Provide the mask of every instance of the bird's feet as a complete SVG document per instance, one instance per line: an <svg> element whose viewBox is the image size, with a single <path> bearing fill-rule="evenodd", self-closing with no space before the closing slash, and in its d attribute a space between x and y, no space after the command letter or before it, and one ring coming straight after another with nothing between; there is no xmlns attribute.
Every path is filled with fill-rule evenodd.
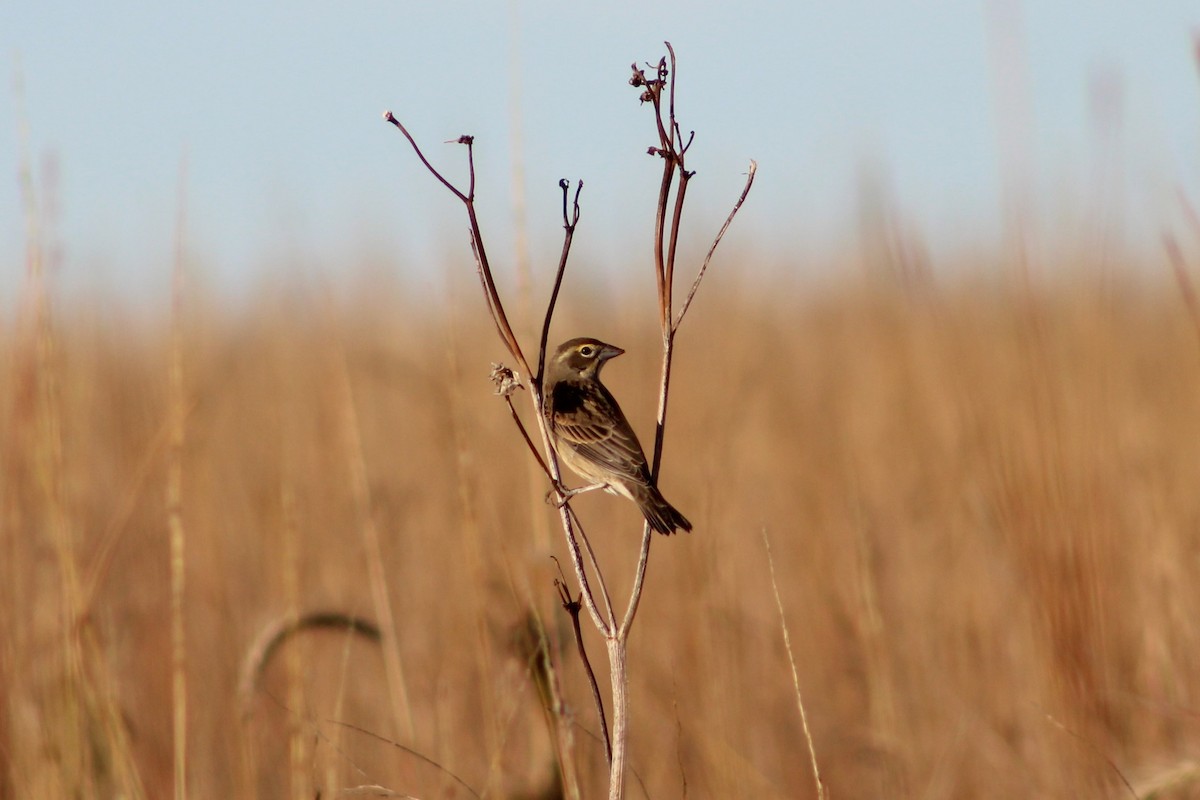
<svg viewBox="0 0 1200 800"><path fill-rule="evenodd" d="M560 483L556 483L546 494L544 500L548 504L552 505L560 509L567 501L571 495L569 490Z"/></svg>
<svg viewBox="0 0 1200 800"><path fill-rule="evenodd" d="M568 489L561 484L556 484L552 489L548 491L545 497L545 502L551 504L560 509L573 497L579 494L599 489L608 489L608 483L590 484L576 489Z"/></svg>

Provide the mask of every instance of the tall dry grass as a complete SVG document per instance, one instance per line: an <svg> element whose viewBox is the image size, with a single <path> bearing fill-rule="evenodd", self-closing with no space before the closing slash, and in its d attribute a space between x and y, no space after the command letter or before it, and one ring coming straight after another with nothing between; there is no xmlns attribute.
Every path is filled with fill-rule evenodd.
<svg viewBox="0 0 1200 800"><path fill-rule="evenodd" d="M696 524L695 534L656 540L632 658L632 764L653 797L808 797L815 793L761 534L767 528L821 775L833 797L1118 797L1174 778L1156 797L1196 797L1200 692L1200 343L1172 284L1060 287L1029 298L980 281L912 293L861 285L781 297L727 280L699 302L678 353L663 489ZM395 289L339 300L266 290L246 313L221 313L194 297L181 323L185 430L178 506L186 532L187 785L195 797L329 797L346 787L379 784L423 798L469 796L452 778L398 747L328 720L346 721L427 756L488 797L548 797L556 772L528 620L545 620L563 693L580 726L594 730L594 711L552 583L558 542L543 535L551 514L506 410L490 393L489 364L501 356L474 294L440 309ZM69 309L51 304L45 332L55 346L37 358L37 337L10 314L0 335L0 796L169 796L173 782L170 554L165 496L169 459L168 325L131 327L105 305ZM575 296L552 338L589 333L629 349L605 376L648 442L657 364L655 334L630 307L615 316ZM395 624L380 644L332 629L295 636L267 666L258 692L244 708L236 691L241 661L264 626L296 611L334 609L376 620L386 605ZM632 575L640 525L632 505L597 494L576 501L604 563L624 582ZM601 792L606 776L601 745L578 729L573 742L584 797Z"/></svg>

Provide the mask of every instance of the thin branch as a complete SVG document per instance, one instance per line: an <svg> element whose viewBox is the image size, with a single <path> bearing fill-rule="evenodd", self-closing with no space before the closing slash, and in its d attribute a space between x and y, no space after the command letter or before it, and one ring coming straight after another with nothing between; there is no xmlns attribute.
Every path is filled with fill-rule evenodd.
<svg viewBox="0 0 1200 800"><path fill-rule="evenodd" d="M534 385L530 395L546 458L538 457L539 463L548 474L555 489L561 490L561 474L543 410L544 402L542 387L546 342L554 308L567 261L575 227L580 215L578 200L582 187L581 181L575 192L573 212L568 216L565 197L569 186L564 180L561 184L564 194L564 242L551 299L545 316L540 340L537 373L531 370L505 313L484 247L481 230L474 206L475 173L473 157L473 137L463 136L457 141L468 146L469 188L466 194L454 186L431 165L407 130L389 111L383 117L401 131L427 169L464 204L470 224L470 243L482 289L499 336L523 372L531 377ZM576 531L577 523L569 506L564 502L559 509L560 519L581 593L580 597L598 630L610 641L616 627L615 617L603 577L582 527L578 525L579 535L583 538L606 604L607 621L601 615L590 587ZM538 453L508 396L512 393L503 391L513 417L532 452ZM623 763L623 759L614 757L614 764ZM622 741L619 752L623 755L625 745ZM620 773L615 765L610 771Z"/></svg>
<svg viewBox="0 0 1200 800"><path fill-rule="evenodd" d="M473 145L474 137L465 135L456 140L462 144L466 144L468 151L469 181L469 186L467 195L469 200L473 203L475 195L476 176L473 157ZM477 225L475 230L478 230Z"/></svg>
<svg viewBox="0 0 1200 800"><path fill-rule="evenodd" d="M674 333L673 329L668 328L664 338L663 358L660 379L659 405L656 423L655 441L651 466L651 475L656 484L660 472L663 446L665 437L665 425L669 396L671 370L673 361Z"/></svg>
<svg viewBox="0 0 1200 800"><path fill-rule="evenodd" d="M627 637L640 604L644 581L649 559L649 555L653 532L650 526L647 522L643 527L643 532L641 546L629 603L619 631L620 636Z"/></svg>
<svg viewBox="0 0 1200 800"><path fill-rule="evenodd" d="M550 297L547 306L539 341L537 371L533 381L535 392L541 393L549 331L562 282L575 229L579 219L579 195L583 186L583 181L578 182L574 198L573 212L568 215L568 197L570 185L566 178L559 181L563 199L564 241ZM544 399L539 397L539 408Z"/></svg>
<svg viewBox="0 0 1200 800"><path fill-rule="evenodd" d="M685 155L692 145L695 138L695 130L689 132L689 135L687 141L680 149L681 155ZM678 138L682 139L682 135L677 123L676 126Z"/></svg>
<svg viewBox="0 0 1200 800"><path fill-rule="evenodd" d="M780 620L784 642L792 672L793 684L804 734L808 749L818 800L825 800L827 793L821 779L812 736L810 730L800 688L797 669L783 607L775 575L775 569L766 528L762 527L762 536L767 556L772 587Z"/></svg>
<svg viewBox="0 0 1200 800"><path fill-rule="evenodd" d="M573 206L571 219L570 223L573 228L577 224L580 216L579 196L583 187L583 180L578 181L576 191L573 198Z"/></svg>
<svg viewBox="0 0 1200 800"><path fill-rule="evenodd" d="M675 122L676 118L675 109L676 64L676 58L672 45L668 40L664 42L669 54L670 61L669 110L669 117L672 127L672 134L670 142L672 151L675 149L676 143L675 133L677 129Z"/></svg>
<svg viewBox="0 0 1200 800"><path fill-rule="evenodd" d="M658 293L660 320L665 314L669 304L670 291L667 282L666 259L664 253L664 245L666 222L666 211L669 201L670 193L674 177L674 168L663 152L664 163L655 221L654 242L654 250L656 273L656 285ZM654 106L658 114L657 101Z"/></svg>
<svg viewBox="0 0 1200 800"><path fill-rule="evenodd" d="M535 458L539 466L549 479L553 481L553 477L550 472L549 468L536 447L528 433L515 408L510 398L506 397L505 400L515 423L519 430L530 451Z"/></svg>
<svg viewBox="0 0 1200 800"><path fill-rule="evenodd" d="M511 413L513 420L532 454L547 477L554 481L554 477L530 436L512 402L511 397L517 390L524 388L516 374L509 368L503 365L494 363L489 377L496 386L496 394L503 397Z"/></svg>
<svg viewBox="0 0 1200 800"><path fill-rule="evenodd" d="M682 157L677 160L679 172L679 184L676 192L674 208L672 214L671 228L667 258L665 265L666 276L665 280L667 289L666 296L666 302L661 311L660 323L665 337L671 325L671 316L673 296L673 282L675 259L682 215L687 188L691 175L684 169Z"/></svg>
<svg viewBox="0 0 1200 800"><path fill-rule="evenodd" d="M572 519L573 512L565 502L560 509L560 519L564 527L573 566L582 591L582 598L592 618L594 624L604 637L611 636L613 626L602 617L598 608L583 565L582 555ZM608 593L602 574L597 567L597 580L601 587L602 593L607 603ZM608 619L612 619L611 603L608 603ZM552 456L551 462L557 469L557 463ZM591 552L590 544L587 551ZM596 567L593 556L593 566Z"/></svg>
<svg viewBox="0 0 1200 800"><path fill-rule="evenodd" d="M749 193L755 178L757 167L756 161L751 160L746 182L742 192L715 238L709 250L681 308L672 326L673 331L677 330L688 310L703 278L714 253L741 207Z"/></svg>
<svg viewBox="0 0 1200 800"><path fill-rule="evenodd" d="M516 359L523 372L531 374L530 368L504 310L484 248L481 231L475 211L473 197L464 201L470 224L471 247L475 258L478 272L490 310L501 337L512 355Z"/></svg>
<svg viewBox="0 0 1200 800"><path fill-rule="evenodd" d="M612 763L612 748L603 701L595 675L586 651L579 620L581 605L580 600L573 599L564 577L553 582L558 590L563 607L571 617L573 632L576 640L578 652L585 669L597 710L607 762ZM563 574L559 565L560 576Z"/></svg>
<svg viewBox="0 0 1200 800"><path fill-rule="evenodd" d="M551 480L553 490L561 493L561 473L547 427L543 410L544 405L543 386L546 347L551 323L566 266L575 229L580 216L579 197L583 184L579 180L573 199L572 210L568 214L567 201L570 183L563 179L560 184L563 195L564 240L553 288L548 304L539 341L538 365L536 374L531 373L526 365L526 373L533 374L531 398L547 458L543 463ZM616 624L606 584L582 528L569 505L564 502L560 509L560 517L571 554L572 561L581 589L582 598L596 627L607 637ZM576 533L576 527L584 539L584 543L593 565L606 607L607 623L601 615L588 581Z"/></svg>
<svg viewBox="0 0 1200 800"><path fill-rule="evenodd" d="M661 58L656 68L657 76L654 81L647 83L652 92L656 123L660 140L664 150L671 151L673 147L670 133L663 123L661 109L661 95L662 89L668 79L669 74L666 65L666 58Z"/></svg>
<svg viewBox="0 0 1200 800"><path fill-rule="evenodd" d="M578 535L578 539L582 541L584 550L595 574L601 591L601 597L604 602L608 625L601 630L607 635L610 630L616 628L616 622L610 595L596 556L582 523L573 509L568 506L575 530Z"/></svg>
<svg viewBox="0 0 1200 800"><path fill-rule="evenodd" d="M664 331L663 346L663 357L660 378L660 387L653 454L651 464L651 479L656 483L660 472L665 433L665 425L669 396L671 369L673 360L674 330L667 326ZM621 624L620 633L622 637L627 636L639 607L645 574L647 568L652 538L650 526L647 522L643 527L643 534L634 582L626 612Z"/></svg>
<svg viewBox="0 0 1200 800"><path fill-rule="evenodd" d="M501 339L526 375L533 375L505 313L483 245L482 235L474 205L474 188L473 137L462 136L456 141L467 145L470 174L469 193L465 194L454 186L431 165L407 130L388 110L383 117L402 132L428 171L434 176L464 204L470 224L470 242L478 274L489 310ZM564 506L560 511L560 518L572 557L572 563L581 586L584 602L597 628L607 637L612 630L600 613L590 589L569 511ZM539 385L530 393L544 450L548 457L542 462L547 469L556 488L561 486L560 472L542 410L543 402ZM568 235L560 268L565 268L565 261L570 239Z"/></svg>
<svg viewBox="0 0 1200 800"><path fill-rule="evenodd" d="M384 119L398 128L408 141L425 168L462 202L467 203L470 198L458 189L435 168L429 162L412 136L402 123L395 117L391 111L387 110L383 114ZM473 195L473 181L471 185Z"/></svg>
<svg viewBox="0 0 1200 800"><path fill-rule="evenodd" d="M497 334L508 350L517 360L519 366L524 365L524 360L519 353L514 351L513 347L505 333L499 316L496 312L496 305L499 301L498 298L494 298L489 286L490 277L487 273L484 260L480 255L474 231L470 231L470 246L476 266L476 272L482 287L490 316L496 328Z"/></svg>
<svg viewBox="0 0 1200 800"><path fill-rule="evenodd" d="M644 70L638 68L636 62L632 67L633 73L629 83L636 88L644 87L639 99L644 103L648 101L652 105L659 143L658 147L650 146L648 154L660 156L664 161L656 212L654 238L654 249L656 285L658 295L660 319L664 317L668 302L668 294L664 250L666 221L665 217L674 175L674 153L671 134L664 125L662 117L662 90L667 76L666 61L663 57L656 66L656 78L647 79Z"/></svg>
<svg viewBox="0 0 1200 800"><path fill-rule="evenodd" d="M452 779L472 796L481 799L481 795L457 775L439 763L416 750L403 744L351 723L333 719L326 719L330 723L357 732L400 750L435 768Z"/></svg>
<svg viewBox="0 0 1200 800"><path fill-rule="evenodd" d="M638 562L627 609L619 627L604 578L583 526L565 497L558 510L581 596L573 599L564 580L556 581L564 606L571 615L581 657L588 672L604 731L606 753L610 762L610 799L623 797L628 711L626 666L628 637L643 591L653 531L645 522ZM686 169L685 156L695 139L694 130L685 139L676 117L674 80L677 67L674 49L667 41L668 56L642 70L633 64L630 84L641 89L640 99L653 107L658 147L649 147L649 153L663 158L663 169L655 214L654 261L663 351L652 476L656 481L661 465L675 333L687 311L718 243L747 195L755 167L754 162L745 190L718 234L677 317L672 309L674 268L688 183L693 174ZM554 490L562 494L561 472L544 412L544 385L548 338L578 217L582 181L576 187L573 208L568 207L569 182L561 180L564 232L563 247L540 332L536 370L530 368L506 317L485 251L474 205L475 175L472 139L463 136L459 141L468 146L469 188L465 194L434 170L403 126L388 112L384 117L402 131L427 169L465 205L470 222L470 241L480 281L499 335L531 382L530 398L542 441L540 451L516 411L508 391L501 391L526 444L550 479ZM578 613L584 605L606 640L613 691L612 729L609 733L602 701L582 640ZM601 613L588 578L584 552L599 586L606 614ZM654 70L653 77L647 78L646 70ZM673 186L678 170L679 186ZM673 215L668 225L667 210Z"/></svg>
<svg viewBox="0 0 1200 800"><path fill-rule="evenodd" d="M465 205L469 219L471 248L476 261L477 269L488 305L502 340L523 371L530 374L529 366L506 315L497 290L483 243L481 231L474 207L475 173L473 154L473 136L464 135L453 141L467 146L468 152L469 180L468 192L464 194L439 172L428 160L406 127L389 111L384 111L383 118L400 130L428 171Z"/></svg>

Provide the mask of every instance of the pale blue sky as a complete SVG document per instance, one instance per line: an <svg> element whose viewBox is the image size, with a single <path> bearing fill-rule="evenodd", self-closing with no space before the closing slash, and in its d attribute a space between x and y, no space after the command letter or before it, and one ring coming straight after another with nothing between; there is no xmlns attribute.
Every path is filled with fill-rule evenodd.
<svg viewBox="0 0 1200 800"><path fill-rule="evenodd" d="M880 164L888 188L938 256L964 245L994 246L1000 229L1001 174L1008 168L1001 142L1028 135L1028 169L1044 228L1072 227L1103 185L1117 186L1133 241L1152 242L1172 211L1174 183L1200 195L1200 84L1194 50L1200 10L1194 0L1143 3L1067 0L956 2L947 0L702 3L398 2L175 2L12 0L0 6L0 38L8 87L19 63L33 159L42 196L56 199L52 239L62 253L61 280L69 286L103 286L131 296L158 296L168 283L181 154L187 152L188 237L194 258L220 287L243 288L268 264L339 274L372 253L391 253L403 270L430 271L450 252L467 256L459 207L420 170L400 135L379 117L391 107L450 172L460 163L458 149L439 142L467 132L477 136L480 208L494 259L506 264L512 239L512 109L519 108L529 221L537 263L554 261L560 236L557 179L582 177L586 184L577 255L599 268L643 258L657 169L643 151L652 141L649 115L626 82L630 62L657 58L669 38L681 60L680 120L696 132L691 239L705 245L739 189L750 157L760 162L758 184L730 240L735 247L755 243L776 262L812 272L827 269L832 251L853 244L857 190L864 165ZM18 184L17 92L0 93L0 293L19 286L25 241ZM1092 104L1096 82L1120 85L1123 111L1117 146L1104 145ZM1023 69L1031 110L999 126L997 87Z"/></svg>

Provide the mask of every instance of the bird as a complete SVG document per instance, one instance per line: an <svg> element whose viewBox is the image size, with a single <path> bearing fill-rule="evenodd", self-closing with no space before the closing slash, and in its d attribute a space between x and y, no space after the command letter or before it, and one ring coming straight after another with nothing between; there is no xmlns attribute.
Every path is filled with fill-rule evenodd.
<svg viewBox="0 0 1200 800"><path fill-rule="evenodd" d="M670 534L679 529L691 532L692 524L664 498L656 485L640 443L615 398L600 380L600 372L607 361L624 353L623 349L593 338L581 337L571 339L559 345L548 362L543 392L543 413L553 446L561 461L589 483L585 487L564 492L563 502L576 494L597 489L628 498L636 504L652 529L662 534Z"/></svg>

